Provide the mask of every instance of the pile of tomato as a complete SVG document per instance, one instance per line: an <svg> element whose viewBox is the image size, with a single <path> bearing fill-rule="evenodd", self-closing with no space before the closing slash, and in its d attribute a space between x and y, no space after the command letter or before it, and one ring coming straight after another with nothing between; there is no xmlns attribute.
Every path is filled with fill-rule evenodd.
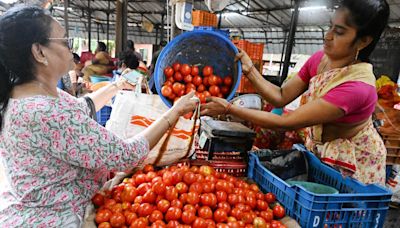
<svg viewBox="0 0 400 228"><path fill-rule="evenodd" d="M213 96L224 98L230 93L234 79L230 76L223 77L215 75L215 73L212 66L204 66L201 73L198 66L195 65L183 64L176 62L171 66L167 66L164 70L165 81L161 89L162 95L167 98L173 103L179 97L192 91L195 91L197 96L203 104L206 102L206 97Z"/></svg>
<svg viewBox="0 0 400 228"><path fill-rule="evenodd" d="M153 166L148 165L142 170L137 172L130 178L125 178L123 182L104 194L98 193L91 199L96 207L95 221L99 227L133 227L137 228L146 227L190 227L199 228L252 227L263 228L270 227L285 227L278 219L285 217L285 209L275 201L275 196L271 193L263 194L256 184L250 184L242 180L224 173L219 173L209 166L183 166L179 167L175 166L156 171Z"/></svg>

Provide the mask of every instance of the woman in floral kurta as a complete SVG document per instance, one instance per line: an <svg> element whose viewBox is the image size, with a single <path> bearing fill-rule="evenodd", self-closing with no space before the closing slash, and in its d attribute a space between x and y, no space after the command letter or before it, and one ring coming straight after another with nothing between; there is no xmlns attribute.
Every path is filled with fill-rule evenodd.
<svg viewBox="0 0 400 228"><path fill-rule="evenodd" d="M6 189L0 189L0 227L80 227L85 208L93 195L104 183L110 171L131 168L144 160L149 151L180 116L194 109L197 102L191 99L194 93L186 95L176 102L172 108L139 135L127 140L121 140L91 119L89 115L93 110L87 105L92 103L97 111L113 97L119 89L133 88L122 79L88 95L89 100L75 98L56 88L57 81L72 68L72 56L64 28L42 8L30 6L18 6L9 10L0 17L0 156L6 177Z"/></svg>

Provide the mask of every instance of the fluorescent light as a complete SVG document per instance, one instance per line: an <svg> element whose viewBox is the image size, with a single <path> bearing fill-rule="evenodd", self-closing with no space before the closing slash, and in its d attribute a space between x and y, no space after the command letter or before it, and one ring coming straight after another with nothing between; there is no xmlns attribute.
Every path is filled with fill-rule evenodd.
<svg viewBox="0 0 400 228"><path fill-rule="evenodd" d="M299 8L299 11L306 11L321 10L327 10L327 7L325 6L310 6L308 7L303 7ZM291 11L294 11L294 9L291 9Z"/></svg>
<svg viewBox="0 0 400 228"><path fill-rule="evenodd" d="M2 2L9 4L17 2L19 0L2 0Z"/></svg>

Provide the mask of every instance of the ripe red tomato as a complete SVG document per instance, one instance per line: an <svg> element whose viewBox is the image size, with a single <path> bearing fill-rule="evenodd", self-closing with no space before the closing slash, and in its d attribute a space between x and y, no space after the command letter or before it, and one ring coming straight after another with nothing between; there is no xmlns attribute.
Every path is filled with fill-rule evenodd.
<svg viewBox="0 0 400 228"><path fill-rule="evenodd" d="M166 226L166 225L162 220L159 220L155 221L155 222L151 224L150 228L165 228Z"/></svg>
<svg viewBox="0 0 400 228"><path fill-rule="evenodd" d="M139 216L141 217L145 217L151 214L153 210L153 206L151 204L147 203L142 203L144 204L141 204L137 210Z"/></svg>
<svg viewBox="0 0 400 228"><path fill-rule="evenodd" d="M197 217L193 223L192 226L194 228L206 228L208 227L205 219L201 218L202 217Z"/></svg>
<svg viewBox="0 0 400 228"><path fill-rule="evenodd" d="M218 223L221 223L227 221L228 215L227 217L227 212L225 210L221 209L217 209L214 213L213 218L214 216L214 221Z"/></svg>
<svg viewBox="0 0 400 228"><path fill-rule="evenodd" d="M196 182L192 184L191 184L189 188L189 192L195 192L199 194L201 194L203 191L203 185L201 183L197 182Z"/></svg>
<svg viewBox="0 0 400 228"><path fill-rule="evenodd" d="M137 176L136 174L135 181L136 185L139 185L146 182L146 175L144 174L138 174Z"/></svg>
<svg viewBox="0 0 400 228"><path fill-rule="evenodd" d="M233 81L232 77L230 76L226 76L223 80L223 84L229 87L232 85Z"/></svg>
<svg viewBox="0 0 400 228"><path fill-rule="evenodd" d="M126 219L126 224L128 225L133 224L131 223L137 219L137 214L133 212L128 211L124 211L124 215Z"/></svg>
<svg viewBox="0 0 400 228"><path fill-rule="evenodd" d="M167 227L168 228L174 228L179 227L180 223L179 222L175 220L172 220L168 222Z"/></svg>
<svg viewBox="0 0 400 228"><path fill-rule="evenodd" d="M212 209L208 206L202 206L198 211L198 216L205 219L212 219L213 215Z"/></svg>
<svg viewBox="0 0 400 228"><path fill-rule="evenodd" d="M183 177L183 173L179 170L174 170L176 171L173 171L171 175L172 175L172 185L176 185L178 183L182 181Z"/></svg>
<svg viewBox="0 0 400 228"><path fill-rule="evenodd" d="M130 227L141 228L146 228L148 225L148 219L143 217L141 217L133 221Z"/></svg>
<svg viewBox="0 0 400 228"><path fill-rule="evenodd" d="M183 211L190 211L194 213L196 213L197 210L196 209L194 206L190 204L186 204L183 208Z"/></svg>
<svg viewBox="0 0 400 228"><path fill-rule="evenodd" d="M200 197L198 193L196 192L190 192L188 193L187 194L187 203L192 204L190 205L195 205L199 203L200 199Z"/></svg>
<svg viewBox="0 0 400 228"><path fill-rule="evenodd" d="M195 179L196 177L194 173L189 171L190 172L186 172L183 177L183 181L188 185L189 185L195 182L197 180Z"/></svg>
<svg viewBox="0 0 400 228"><path fill-rule="evenodd" d="M170 202L167 200L163 199L157 202L157 209L163 213L166 213L168 209L170 206Z"/></svg>
<svg viewBox="0 0 400 228"><path fill-rule="evenodd" d="M96 214L95 220L97 224L100 224L104 222L108 222L110 219L112 215L112 212L108 209L103 209L99 210Z"/></svg>
<svg viewBox="0 0 400 228"><path fill-rule="evenodd" d="M254 217L253 223L253 227L256 228L266 228L267 226L267 224L265 220L261 217L256 217L255 219Z"/></svg>
<svg viewBox="0 0 400 228"><path fill-rule="evenodd" d="M222 86L220 90L223 95L227 95L229 92L229 87L225 86Z"/></svg>
<svg viewBox="0 0 400 228"><path fill-rule="evenodd" d="M184 194L180 194L179 199L183 204L186 204L187 202L187 193L182 193Z"/></svg>
<svg viewBox="0 0 400 228"><path fill-rule="evenodd" d="M118 212L114 213L110 218L110 225L113 227L123 227L121 226L125 225L125 217L122 213Z"/></svg>
<svg viewBox="0 0 400 228"><path fill-rule="evenodd" d="M172 89L172 82L169 80L168 80L164 82L163 86L171 86Z"/></svg>
<svg viewBox="0 0 400 228"><path fill-rule="evenodd" d="M272 220L271 223L271 227L274 228L280 228L284 225L279 221L275 220Z"/></svg>
<svg viewBox="0 0 400 228"><path fill-rule="evenodd" d="M196 95L199 99L201 104L205 104L206 102L206 98L204 94L202 93L197 92Z"/></svg>
<svg viewBox="0 0 400 228"><path fill-rule="evenodd" d="M172 67L175 72L180 71L181 64L177 62L175 62L172 66Z"/></svg>
<svg viewBox="0 0 400 228"><path fill-rule="evenodd" d="M257 209L259 209L261 211L267 210L269 207L267 202L263 200L257 200Z"/></svg>
<svg viewBox="0 0 400 228"><path fill-rule="evenodd" d="M204 92L206 88L203 84L201 84L197 87L197 91L200 92Z"/></svg>
<svg viewBox="0 0 400 228"><path fill-rule="evenodd" d="M130 203L134 202L135 199L137 195L137 189L135 187L127 186L127 188L126 186L121 194L121 198L122 202L130 202Z"/></svg>
<svg viewBox="0 0 400 228"><path fill-rule="evenodd" d="M188 113L183 116L183 117L187 119L191 119L193 115L193 112L192 111Z"/></svg>
<svg viewBox="0 0 400 228"><path fill-rule="evenodd" d="M215 183L211 182L205 182L203 185L203 192L206 193L211 193L215 191Z"/></svg>
<svg viewBox="0 0 400 228"><path fill-rule="evenodd" d="M273 209L273 213L274 217L279 219L284 217L285 215L285 210L282 206L277 204Z"/></svg>
<svg viewBox="0 0 400 228"><path fill-rule="evenodd" d="M166 188L165 184L160 181L156 182L155 182L152 187L152 190L158 195L164 195L166 190Z"/></svg>
<svg viewBox="0 0 400 228"><path fill-rule="evenodd" d="M183 208L183 204L179 199L175 199L171 201L171 207L174 207L182 209Z"/></svg>
<svg viewBox="0 0 400 228"><path fill-rule="evenodd" d="M241 220L243 213L243 211L239 208L236 207L232 209L230 213L231 215L232 216L239 220Z"/></svg>
<svg viewBox="0 0 400 228"><path fill-rule="evenodd" d="M228 213L230 213L231 209L231 207L228 202L224 201L226 202L219 202L218 204L218 208L219 208L226 211Z"/></svg>
<svg viewBox="0 0 400 228"><path fill-rule="evenodd" d="M194 76L192 83L196 86L200 86L198 85L202 84L202 78L201 77L197 75L198 76Z"/></svg>
<svg viewBox="0 0 400 228"><path fill-rule="evenodd" d="M250 189L256 192L259 192L260 191L258 186L255 184L251 184L250 187Z"/></svg>
<svg viewBox="0 0 400 228"><path fill-rule="evenodd" d="M92 201L94 205L99 207L103 205L104 203L104 196L99 193L97 193L93 196Z"/></svg>
<svg viewBox="0 0 400 228"><path fill-rule="evenodd" d="M175 188L176 188L179 194L187 193L188 191L188 186L183 182L178 182L180 183L176 184Z"/></svg>
<svg viewBox="0 0 400 228"><path fill-rule="evenodd" d="M223 202L227 201L228 196L226 192L222 190L223 191L217 191L216 193L217 201L219 202Z"/></svg>
<svg viewBox="0 0 400 228"><path fill-rule="evenodd" d="M209 91L204 91L203 94L206 98L211 97L211 95Z"/></svg>
<svg viewBox="0 0 400 228"><path fill-rule="evenodd" d="M157 221L158 220L163 220L163 214L162 212L158 210L154 210L149 217L149 219L148 217L150 223L153 223Z"/></svg>
<svg viewBox="0 0 400 228"><path fill-rule="evenodd" d="M187 83L191 83L193 79L193 78L190 74L185 76L184 77L184 81Z"/></svg>
<svg viewBox="0 0 400 228"><path fill-rule="evenodd" d="M196 218L196 216L194 212L188 211L184 211L182 214L182 218L181 218L184 223L190 225Z"/></svg>
<svg viewBox="0 0 400 228"><path fill-rule="evenodd" d="M174 71L170 66L168 66L164 69L164 73L167 78L171 77L172 75L173 77Z"/></svg>
<svg viewBox="0 0 400 228"><path fill-rule="evenodd" d="M210 85L209 92L212 94L210 95L217 96L220 92L220 90L218 86L214 85L212 85L211 87Z"/></svg>
<svg viewBox="0 0 400 228"><path fill-rule="evenodd" d="M268 209L269 210L262 211L260 212L260 216L263 217L266 222L271 222L273 219L273 214L272 210Z"/></svg>
<svg viewBox="0 0 400 228"><path fill-rule="evenodd" d="M182 84L178 82L175 82L172 87L173 92L177 95L179 95L181 90L182 90Z"/></svg>
<svg viewBox="0 0 400 228"><path fill-rule="evenodd" d="M187 94L193 91L197 92L196 91L196 87L191 83L187 83L189 84L186 84L186 89L185 93Z"/></svg>
<svg viewBox="0 0 400 228"><path fill-rule="evenodd" d="M276 198L274 194L269 192L270 193L265 194L265 202L266 200L268 204L274 203L276 200Z"/></svg>
<svg viewBox="0 0 400 228"><path fill-rule="evenodd" d="M222 78L218 76L217 77L217 85L221 85L223 82Z"/></svg>
<svg viewBox="0 0 400 228"><path fill-rule="evenodd" d="M142 196L149 190L151 189L151 184L149 183L143 183L139 185L136 190L137 191L137 195Z"/></svg>
<svg viewBox="0 0 400 228"><path fill-rule="evenodd" d="M179 72L175 72L174 76L174 80L178 82L182 81L183 79L183 75Z"/></svg>
<svg viewBox="0 0 400 228"><path fill-rule="evenodd" d="M173 199L178 199L178 192L176 188L172 186L168 186L166 189L165 196L166 199L170 201L175 200Z"/></svg>
<svg viewBox="0 0 400 228"><path fill-rule="evenodd" d="M205 77L213 74L213 68L210 66L206 66L204 67L202 73L203 71L203 76Z"/></svg>
<svg viewBox="0 0 400 228"><path fill-rule="evenodd" d="M182 66L181 64L180 71L183 75L184 76L189 75L191 72L191 67L187 64L183 64Z"/></svg>
<svg viewBox="0 0 400 228"><path fill-rule="evenodd" d="M206 87L210 86L209 81L209 77L204 77L203 79L203 83Z"/></svg>
<svg viewBox="0 0 400 228"><path fill-rule="evenodd" d="M100 223L98 226L98 228L111 228L111 224L108 222L102 222L104 223Z"/></svg>
<svg viewBox="0 0 400 228"><path fill-rule="evenodd" d="M245 203L252 208L255 208L257 205L257 201L255 197L256 196L246 195L245 198Z"/></svg>
<svg viewBox="0 0 400 228"><path fill-rule="evenodd" d="M198 66L193 65L191 68L191 75L195 76L199 74L199 70Z"/></svg>
<svg viewBox="0 0 400 228"><path fill-rule="evenodd" d="M157 197L156 192L155 194L152 190L148 190L143 196L143 198L142 202L145 203L153 203L155 202Z"/></svg>
<svg viewBox="0 0 400 228"><path fill-rule="evenodd" d="M167 213L165 215L165 220L168 222L172 220L179 220L181 218L182 212L180 208L172 207L170 207L167 211Z"/></svg>

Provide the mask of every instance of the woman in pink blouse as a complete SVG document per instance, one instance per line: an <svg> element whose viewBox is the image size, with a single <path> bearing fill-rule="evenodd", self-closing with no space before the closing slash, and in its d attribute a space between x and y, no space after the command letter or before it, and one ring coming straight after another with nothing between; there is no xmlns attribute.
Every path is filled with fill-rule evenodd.
<svg viewBox="0 0 400 228"><path fill-rule="evenodd" d="M145 159L149 151L169 128L171 123L177 121L178 117L194 109L196 102L191 99L193 93L184 96L160 119L156 121L140 135L125 141L117 137L91 119L89 113L99 109L116 94L118 90L133 87L122 80L105 87L83 99L77 99L57 89L57 81L73 67L73 58L65 32L60 24L41 8L32 6L17 6L4 13L0 18L0 159L5 170L8 187L0 190L0 227L80 227L84 213L84 209L93 195L104 183L107 171L116 170L127 170ZM95 110L90 110L88 104L94 104Z"/></svg>
<svg viewBox="0 0 400 228"><path fill-rule="evenodd" d="M283 107L304 93L303 98L304 104L293 112L287 115L280 116L265 112L240 108L236 106L230 106L227 101L217 98L211 98L207 104L202 107L204 115L232 114L266 128L296 129L308 126L306 144L307 148L317 154L322 161L339 169L343 175L349 175L365 183L373 183L384 184L385 178L386 151L382 140L372 124L371 118L377 99L375 88L375 77L372 70L372 65L368 63L368 59L375 47L387 23L389 15L389 6L385 0L343 0L331 20L331 26L324 38L324 50L313 55L301 70L298 75L280 87L274 85L263 79L246 53L242 51L236 57L241 60L243 71L261 96L268 102L276 107Z"/></svg>

